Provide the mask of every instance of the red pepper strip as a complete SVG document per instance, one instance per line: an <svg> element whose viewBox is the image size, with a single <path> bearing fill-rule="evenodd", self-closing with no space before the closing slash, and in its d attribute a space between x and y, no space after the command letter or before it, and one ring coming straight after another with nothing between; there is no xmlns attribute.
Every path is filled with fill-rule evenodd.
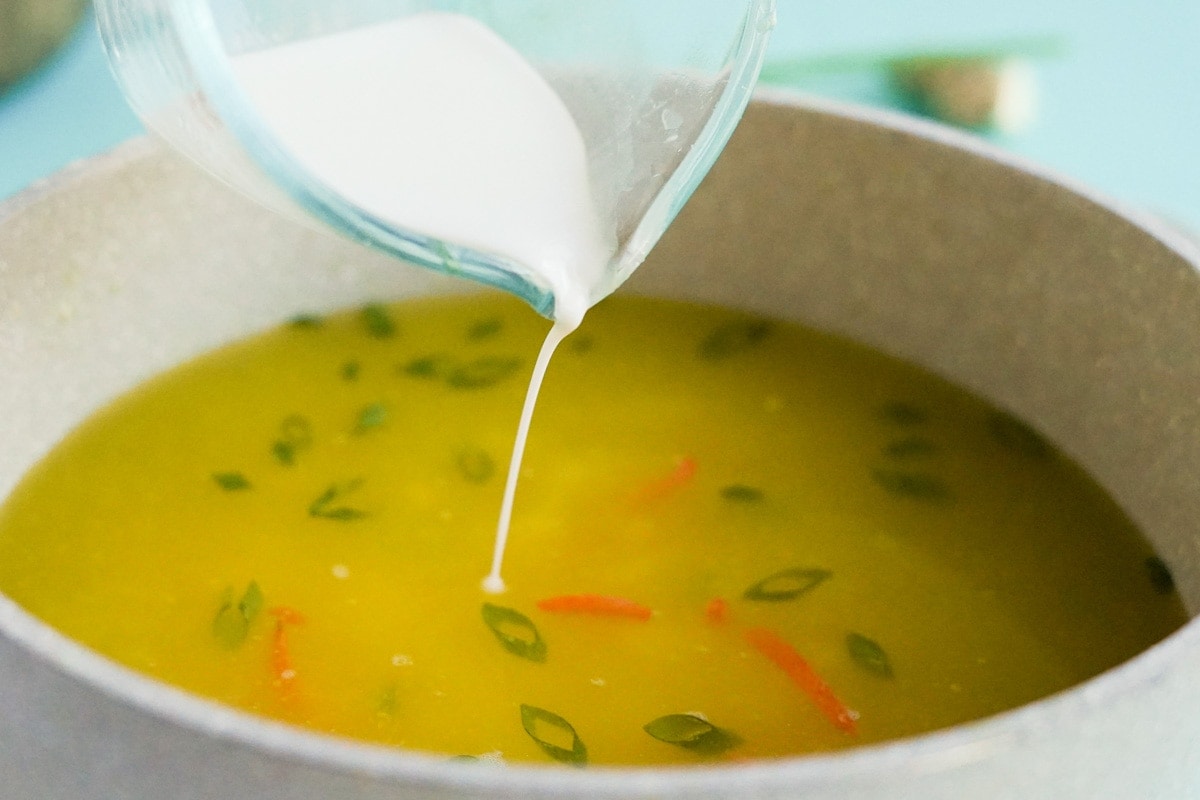
<svg viewBox="0 0 1200 800"><path fill-rule="evenodd" d="M288 625L302 625L305 621L303 615L293 609L286 607L278 607L268 610L276 619L271 652L271 669L277 685L289 697L294 690L297 674L291 656L287 634Z"/></svg>
<svg viewBox="0 0 1200 800"><path fill-rule="evenodd" d="M692 456L682 458L671 473L650 483L634 494L633 499L635 503L646 503L660 500L672 494L687 484L695 476L697 469L697 462Z"/></svg>
<svg viewBox="0 0 1200 800"><path fill-rule="evenodd" d="M729 615L729 604L724 598L716 597L709 601L705 609L705 616L708 621L715 624L722 624L728 621Z"/></svg>
<svg viewBox="0 0 1200 800"><path fill-rule="evenodd" d="M747 630L744 635L750 644L784 671L792 681L806 693L822 713L840 730L853 735L857 735L856 714L837 698L831 689L794 648L774 632L768 629L759 628Z"/></svg>
<svg viewBox="0 0 1200 800"><path fill-rule="evenodd" d="M625 617L646 621L651 618L653 611L648 607L626 598L593 594L580 594L559 596L543 599L536 604L540 610L552 612L573 612L604 616Z"/></svg>

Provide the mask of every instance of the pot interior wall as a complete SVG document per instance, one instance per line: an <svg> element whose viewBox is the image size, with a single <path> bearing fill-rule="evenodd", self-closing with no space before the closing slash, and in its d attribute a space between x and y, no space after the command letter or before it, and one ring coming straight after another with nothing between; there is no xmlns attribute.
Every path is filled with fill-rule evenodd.
<svg viewBox="0 0 1200 800"><path fill-rule="evenodd" d="M1200 330L1200 283L1187 261L1137 227L1076 194L984 158L907 134L820 112L759 103L752 108L722 161L627 290L728 304L840 332L924 365L1028 419L1096 475L1148 534L1173 569L1189 608L1200 609L1200 540L1192 521L1200 518L1199 360L1193 356ZM141 141L80 174L68 192L53 191L9 211L0 233L0 400L5 445L0 455L0 495L5 494L26 469L89 411L148 376L201 351L303 312L428 292L468 291L472 288L280 221L214 184L149 141Z"/></svg>
<svg viewBox="0 0 1200 800"><path fill-rule="evenodd" d="M1103 206L1048 180L935 141L832 114L795 114L780 106L754 107L722 160L645 267L631 281L630 289L723 303L835 331L924 366L1030 421L1098 479L1144 531L1171 567L1191 614L1200 610L1200 447L1200 282L1193 266L1172 247Z"/></svg>

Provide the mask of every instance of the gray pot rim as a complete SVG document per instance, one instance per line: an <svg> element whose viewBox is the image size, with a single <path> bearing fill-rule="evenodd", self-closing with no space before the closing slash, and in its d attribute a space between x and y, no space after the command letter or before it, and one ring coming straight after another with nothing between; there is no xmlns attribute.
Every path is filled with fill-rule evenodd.
<svg viewBox="0 0 1200 800"><path fill-rule="evenodd" d="M258 749L282 759L392 783L464 790L521 791L527 796L619 797L634 794L742 794L755 789L768 791L896 772L933 773L985 759L1038 731L1069 721L1084 725L1092 712L1177 668L1180 655L1200 648L1200 623L1195 619L1135 657L1088 681L1029 704L969 723L907 738L835 752L716 767L593 767L583 772L549 766L510 764L499 767L453 763L443 756L397 749L306 731L236 710L179 690L112 662L55 631L0 594L0 633L23 646L48 665L96 688L130 706L201 735ZM901 114L778 90L759 90L754 102L836 116L912 136L996 163L1053 184L1132 223L1196 268L1200 263L1200 244L1153 214L1129 206L968 133ZM102 154L73 163L0 203L0 226L46 198L164 152L163 143L143 135Z"/></svg>

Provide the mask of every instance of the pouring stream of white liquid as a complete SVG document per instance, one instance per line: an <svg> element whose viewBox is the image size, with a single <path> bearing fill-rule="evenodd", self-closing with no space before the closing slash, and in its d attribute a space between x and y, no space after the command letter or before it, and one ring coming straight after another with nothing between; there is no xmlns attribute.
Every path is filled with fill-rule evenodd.
<svg viewBox="0 0 1200 800"><path fill-rule="evenodd" d="M519 473L538 395L551 358L558 345L574 328L556 322L545 340L537 358L523 406L507 476L498 525L491 569L483 584L484 589L491 593L501 593L506 589L501 573L507 542Z"/></svg>
<svg viewBox="0 0 1200 800"><path fill-rule="evenodd" d="M616 250L614 236L597 214L590 190L587 152L581 132L560 98L530 64L486 26L464 15L429 12L351 31L309 39L235 57L233 69L252 105L281 146L315 178L366 212L410 230L504 256L520 264L553 292L556 321L538 356L520 420L499 519L492 568L483 585L490 592L504 591L501 570L520 467L536 400L551 357L559 342L579 325Z"/></svg>

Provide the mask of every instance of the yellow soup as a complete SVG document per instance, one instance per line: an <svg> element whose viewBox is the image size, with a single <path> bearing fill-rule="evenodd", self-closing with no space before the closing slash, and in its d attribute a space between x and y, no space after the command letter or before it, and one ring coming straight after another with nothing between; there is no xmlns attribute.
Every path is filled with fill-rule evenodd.
<svg viewBox="0 0 1200 800"><path fill-rule="evenodd" d="M85 644L137 670L231 705L323 731L439 753L547 763L694 764L844 748L940 728L1007 709L1075 684L1127 659L1181 625L1186 617L1165 566L1106 494L1029 427L934 376L860 346L804 328L681 303L618 297L598 307L552 362L521 475L503 595L483 592L507 460L529 371L547 325L513 299L474 295L361 309L324 319L304 318L182 366L137 390L86 422L29 475L0 512L0 588L36 615Z"/></svg>

